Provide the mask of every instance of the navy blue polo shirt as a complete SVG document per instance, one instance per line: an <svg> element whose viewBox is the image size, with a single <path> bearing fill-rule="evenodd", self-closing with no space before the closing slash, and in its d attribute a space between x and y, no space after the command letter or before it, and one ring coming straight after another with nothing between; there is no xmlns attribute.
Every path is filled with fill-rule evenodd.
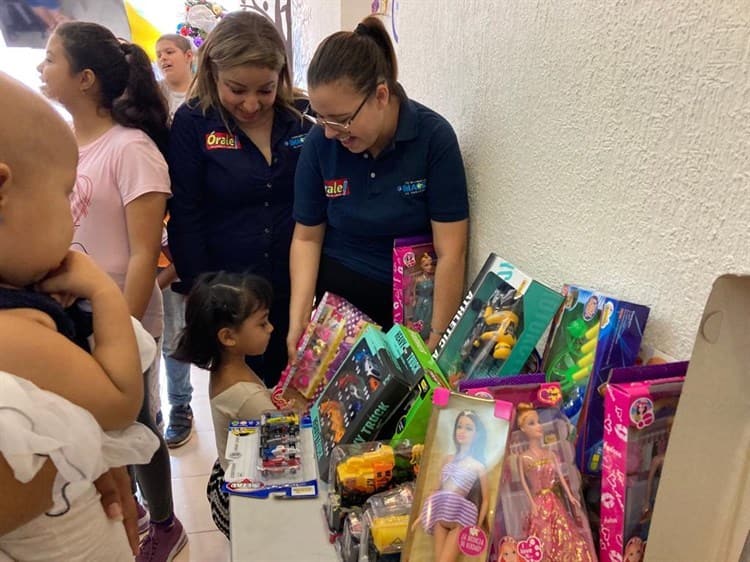
<svg viewBox="0 0 750 562"><path fill-rule="evenodd" d="M431 221L452 222L468 218L468 202L465 172L456 136L450 124L436 112L412 100L401 101L396 132L392 143L375 158L368 153L354 154L335 140L325 138L323 129L317 126L309 133L300 157L295 178L294 220L310 227L327 222L323 250L324 254L356 272L383 283L392 283L392 255L394 238L431 233Z"/></svg>
<svg viewBox="0 0 750 562"><path fill-rule="evenodd" d="M294 223L292 215L294 173L309 124L288 110L276 108L271 135L272 162L270 166L262 153L231 120L228 131L217 110L209 110L205 116L196 103L196 108L186 104L177 109L171 128L168 159L173 195L170 200L169 245L181 283L174 286L179 292L188 292L199 273L218 270L247 271L261 275L271 282L277 297L288 298L290 290L289 271L289 251ZM300 109L307 103L299 102Z"/></svg>

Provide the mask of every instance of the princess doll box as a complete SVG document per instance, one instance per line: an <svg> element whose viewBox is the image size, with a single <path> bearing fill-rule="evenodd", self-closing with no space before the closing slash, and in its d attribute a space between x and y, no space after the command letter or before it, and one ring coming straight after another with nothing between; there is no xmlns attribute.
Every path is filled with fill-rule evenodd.
<svg viewBox="0 0 750 562"><path fill-rule="evenodd" d="M505 260L494 254L490 254L440 341L433 355L452 387L457 387L459 380L486 377L505 376L522 372L526 362L533 352L537 343L549 325L563 300L562 295L533 279Z"/></svg>
<svg viewBox="0 0 750 562"><path fill-rule="evenodd" d="M652 519L646 562L671 562L677 560L697 560L715 562L750 560L750 473L748 469L750 445L750 386L747 381L750 362L750 276L725 275L715 281L697 329L697 335L670 440Z"/></svg>
<svg viewBox="0 0 750 562"><path fill-rule="evenodd" d="M393 318L394 324L403 324L424 336L429 334L432 308L434 281L434 270L436 258L431 236L414 236L416 237L401 238L394 240L393 257Z"/></svg>
<svg viewBox="0 0 750 562"><path fill-rule="evenodd" d="M449 560L453 562L486 561L489 550L489 531L493 528L498 488L513 407L510 403L483 399L450 392L446 389L436 389L433 394L433 406L414 497L414 508L411 512L407 540L402 555L403 562L433 562L437 560Z"/></svg>
<svg viewBox="0 0 750 562"><path fill-rule="evenodd" d="M674 377L653 381L607 384L605 392L604 451L602 462L600 547L600 561L605 562L620 562L624 560L641 560L648 538L651 515L671 429L685 377Z"/></svg>

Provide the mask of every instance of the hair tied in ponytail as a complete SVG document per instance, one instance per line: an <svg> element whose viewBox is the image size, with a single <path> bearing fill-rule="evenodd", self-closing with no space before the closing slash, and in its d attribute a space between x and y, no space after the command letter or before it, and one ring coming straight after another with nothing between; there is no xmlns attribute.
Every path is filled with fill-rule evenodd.
<svg viewBox="0 0 750 562"><path fill-rule="evenodd" d="M354 32L355 33L362 36L371 36L371 31L369 27L361 23L359 23L355 29Z"/></svg>
<svg viewBox="0 0 750 562"><path fill-rule="evenodd" d="M120 40L120 48L122 52L125 56L130 55L132 52L132 46L130 42Z"/></svg>

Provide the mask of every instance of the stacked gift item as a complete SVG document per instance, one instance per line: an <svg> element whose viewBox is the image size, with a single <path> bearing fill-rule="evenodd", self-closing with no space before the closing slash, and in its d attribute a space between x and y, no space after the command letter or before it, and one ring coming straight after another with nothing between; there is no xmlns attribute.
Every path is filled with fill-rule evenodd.
<svg viewBox="0 0 750 562"><path fill-rule="evenodd" d="M318 304L306 329L298 343L296 356L281 375L280 381L273 393L274 404L281 408L289 406L291 400L309 407L338 369L355 341L368 325L374 325L370 318L343 298L326 292Z"/></svg>
<svg viewBox="0 0 750 562"><path fill-rule="evenodd" d="M525 274L512 264L492 253L471 286L458 311L450 323L434 354L439 366L454 389L462 379L504 376L538 370L539 366L535 360L536 346L555 315L563 299L561 295Z"/></svg>
<svg viewBox="0 0 750 562"><path fill-rule="evenodd" d="M434 277L437 258L431 237L427 236L408 237L394 240L393 259L393 320L395 324L402 324L420 334L426 342L430 334L433 305Z"/></svg>

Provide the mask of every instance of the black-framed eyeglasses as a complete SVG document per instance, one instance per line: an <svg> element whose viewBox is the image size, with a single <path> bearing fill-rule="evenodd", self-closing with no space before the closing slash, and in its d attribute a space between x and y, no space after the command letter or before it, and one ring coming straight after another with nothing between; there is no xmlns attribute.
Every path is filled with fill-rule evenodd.
<svg viewBox="0 0 750 562"><path fill-rule="evenodd" d="M318 117L309 113L311 108L309 104L303 113L303 117L314 124L323 127L327 127L336 132L343 133L348 133L352 123L372 94L372 92L365 97L357 108L345 123L327 120Z"/></svg>

